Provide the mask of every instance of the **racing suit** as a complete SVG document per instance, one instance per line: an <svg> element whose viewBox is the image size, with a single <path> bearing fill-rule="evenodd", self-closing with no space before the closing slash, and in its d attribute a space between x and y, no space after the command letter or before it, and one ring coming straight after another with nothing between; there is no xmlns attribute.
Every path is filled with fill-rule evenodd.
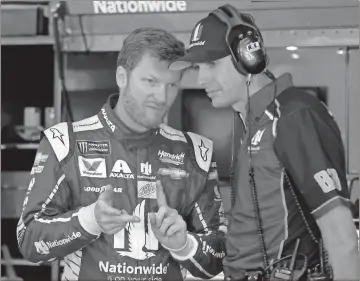
<svg viewBox="0 0 360 281"><path fill-rule="evenodd" d="M216 164L211 162L212 156L212 141L196 134L178 131L163 124L159 128L140 134L130 130L115 115L113 110L119 95L112 95L97 115L72 123L60 123L44 131L44 136L40 143L31 173L32 178L24 201L22 213L17 229L18 247L25 258L34 262L64 259L63 280L183 280L182 268L187 269L193 276L208 279L222 272L222 259L225 254L225 223L221 199L218 189L218 180ZM177 210L187 223L188 239L192 240L194 246L188 256L180 257L162 247L155 237L150 225L148 213L157 211L156 186L156 179L161 180L169 206ZM112 236L100 232L94 216L94 208L97 198L108 183L114 187L114 208L123 209L141 219L141 223L129 223L120 231Z"/></svg>

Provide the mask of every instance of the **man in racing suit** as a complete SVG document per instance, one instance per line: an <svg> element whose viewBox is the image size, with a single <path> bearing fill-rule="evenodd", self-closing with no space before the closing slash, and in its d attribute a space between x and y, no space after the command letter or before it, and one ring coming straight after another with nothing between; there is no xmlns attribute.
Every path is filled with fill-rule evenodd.
<svg viewBox="0 0 360 281"><path fill-rule="evenodd" d="M224 217L218 186L216 163L211 162L213 148L212 141L197 134L178 131L164 124L153 122L153 128L140 133L128 127L131 122L119 115L118 106L123 106L125 96L129 94L117 75L121 95L112 95L97 115L72 123L60 123L44 131L31 173L31 180L24 202L23 211L16 230L20 250L24 257L33 262L64 259L63 280L183 280L181 268L185 268L194 276L206 279L213 277L222 271L222 259L225 254ZM158 211L156 180L161 181L168 206L176 210L187 225L187 252L182 254L169 250L156 237L150 223L149 214ZM106 199L125 216L136 217L115 233L106 232L97 219L97 206L109 183L113 188ZM149 71L155 67L151 75L156 76L159 84L163 83L161 79L174 79L179 82L181 76L167 69L168 63L152 54L141 53L141 57L132 71L132 77L126 80L134 90L133 80L139 75L144 84L148 82L139 71ZM144 29L130 34L128 42L124 42L124 46L142 36L151 35L157 42L175 39L162 31L151 29ZM151 86L156 109L141 108L151 122L165 104L158 102L160 94ZM165 94L168 109L174 99L168 92L178 90L175 86ZM138 98L143 91L139 89L136 93L130 93ZM138 108L133 107L131 111L139 113ZM159 62L144 65L155 60Z"/></svg>

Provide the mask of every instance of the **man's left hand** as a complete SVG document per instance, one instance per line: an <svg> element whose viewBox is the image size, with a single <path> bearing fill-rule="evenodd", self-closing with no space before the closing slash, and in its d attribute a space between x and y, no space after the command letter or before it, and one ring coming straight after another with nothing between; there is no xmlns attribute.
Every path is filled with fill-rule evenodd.
<svg viewBox="0 0 360 281"><path fill-rule="evenodd" d="M187 241L187 226L185 222L175 209L169 207L167 203L164 191L162 186L161 181L157 181L157 190L156 188L157 196L157 200L159 209L157 213L150 213L150 221L153 232L158 241L166 248L176 251L182 249L185 245Z"/></svg>

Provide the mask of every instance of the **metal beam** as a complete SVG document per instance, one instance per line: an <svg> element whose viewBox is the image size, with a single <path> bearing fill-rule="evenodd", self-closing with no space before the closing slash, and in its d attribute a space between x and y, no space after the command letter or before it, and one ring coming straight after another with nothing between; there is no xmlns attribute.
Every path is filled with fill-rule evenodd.
<svg viewBox="0 0 360 281"><path fill-rule="evenodd" d="M273 31L264 31L263 34L265 45L269 48L274 48L290 46L307 47L318 47L351 46L359 46L359 28L348 28L346 29L315 29L295 30ZM127 34L120 35L86 35L85 39L86 39L89 50L87 51L96 52L115 52L119 51ZM80 36L72 36L64 39L64 51L69 52L82 52L86 51L84 45L84 37ZM187 45L190 37L190 33L174 33L176 37Z"/></svg>
<svg viewBox="0 0 360 281"><path fill-rule="evenodd" d="M359 2L356 0L342 0L306 1L258 1L236 0L227 0L226 2L223 0L184 0L186 7L185 13L202 12L208 12L226 3L234 6L242 11L261 10L275 10L298 9L318 9L327 8L334 9L346 7L359 7ZM68 9L70 15L99 15L94 8L94 2L100 3L103 5L107 5L111 6L116 3L121 7L125 1L103 1L81 0L68 0L66 2ZM181 2L179 1L132 1L137 3L139 6L139 2ZM155 12L144 11L142 12L127 12L132 14L145 13L157 13ZM153 10L157 10L155 6L162 6L151 4ZM52 5L54 5L59 1L52 1ZM119 10L116 14L122 14ZM168 11L164 13L172 13Z"/></svg>

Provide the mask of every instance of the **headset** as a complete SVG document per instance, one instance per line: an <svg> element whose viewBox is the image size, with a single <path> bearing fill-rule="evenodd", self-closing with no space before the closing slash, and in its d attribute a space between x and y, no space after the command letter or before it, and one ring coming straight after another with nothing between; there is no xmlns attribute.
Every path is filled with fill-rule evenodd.
<svg viewBox="0 0 360 281"><path fill-rule="evenodd" d="M262 73L264 70L266 72L266 68L268 64L268 59L260 30L258 29L252 16L248 14L240 13L234 6L226 4L209 13L216 17L227 25L227 30L225 40L231 54L233 63L239 73L245 76Z"/></svg>

